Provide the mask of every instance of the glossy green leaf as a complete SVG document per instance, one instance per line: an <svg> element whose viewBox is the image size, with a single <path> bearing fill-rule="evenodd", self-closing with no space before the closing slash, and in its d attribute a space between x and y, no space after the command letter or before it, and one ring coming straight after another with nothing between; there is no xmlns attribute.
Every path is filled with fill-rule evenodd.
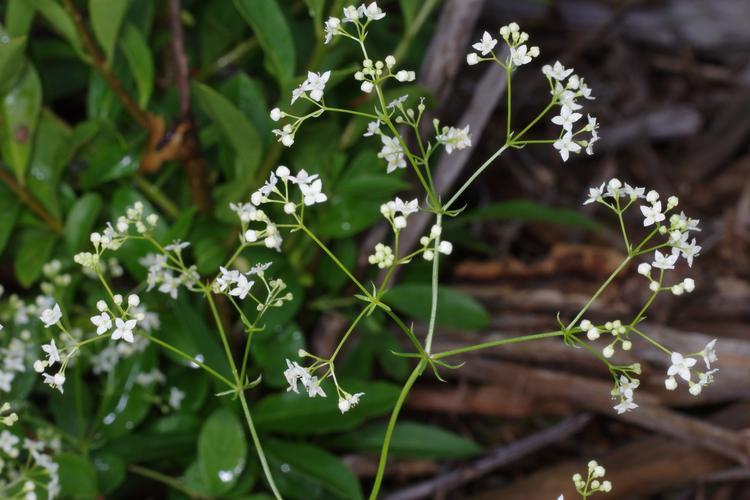
<svg viewBox="0 0 750 500"><path fill-rule="evenodd" d="M89 0L89 13L94 33L98 41L104 50L107 60L111 60L117 40L121 24L126 11L129 5L129 0Z"/></svg>
<svg viewBox="0 0 750 500"><path fill-rule="evenodd" d="M26 64L11 90L0 101L0 146L3 158L12 168L19 183L25 184L25 176L32 150L33 142L42 102L42 88L37 72L31 64Z"/></svg>
<svg viewBox="0 0 750 500"><path fill-rule="evenodd" d="M323 398L309 398L306 393L283 392L264 397L256 406L253 412L256 426L264 431L295 435L322 434L352 429L367 419L387 414L392 408L398 396L399 388L392 384L384 382L366 382L349 380L341 382L350 393L365 392L355 410L343 414L338 410L335 387L325 382L322 387L329 397Z"/></svg>
<svg viewBox="0 0 750 500"><path fill-rule="evenodd" d="M10 38L0 27L0 95L4 94L11 89L16 79L20 74L25 61L24 55L26 47L26 36L22 37Z"/></svg>
<svg viewBox="0 0 750 500"><path fill-rule="evenodd" d="M83 189L90 189L101 184L129 176L137 171L140 145L128 145L113 124L107 120L93 120L90 122L96 124L97 128L94 134L81 148L78 156L87 166L81 178Z"/></svg>
<svg viewBox="0 0 750 500"><path fill-rule="evenodd" d="M95 453L92 458L92 461L97 474L98 482L101 485L102 493L109 494L115 491L124 480L126 475L126 464L122 458L110 453Z"/></svg>
<svg viewBox="0 0 750 500"><path fill-rule="evenodd" d="M200 432L198 440L198 459L211 494L221 494L231 489L245 468L247 448L243 426L236 415L227 409L219 409L208 418Z"/></svg>
<svg viewBox="0 0 750 500"><path fill-rule="evenodd" d="M322 26L325 9L325 0L305 0L305 4L307 5L308 11L309 16L311 17L317 32L322 31Z"/></svg>
<svg viewBox="0 0 750 500"><path fill-rule="evenodd" d="M50 402L50 408L55 424L69 435L79 437L85 436L90 424L94 408L93 395L83 380L80 368L76 366L66 371L65 393L63 394L49 387L44 387L44 392L48 395Z"/></svg>
<svg viewBox="0 0 750 500"><path fill-rule="evenodd" d="M240 111L225 97L207 85L195 83L193 87L199 104L203 110L220 128L237 155L238 161L233 180L245 182L250 179L258 167L262 156L262 144L255 128L244 114Z"/></svg>
<svg viewBox="0 0 750 500"><path fill-rule="evenodd" d="M0 214L3 214L0 218L0 254L2 254L14 227L20 210L20 202L16 195L4 184L0 184Z"/></svg>
<svg viewBox="0 0 750 500"><path fill-rule="evenodd" d="M63 6L54 0L24 0L34 4L38 13L60 34L67 40L78 54L85 58L89 58L85 54L82 48L82 44L73 20Z"/></svg>
<svg viewBox="0 0 750 500"><path fill-rule="evenodd" d="M98 490L96 470L89 460L81 456L70 453L64 453L55 456L54 459L59 465L59 474L62 497L79 500L86 500L98 497Z"/></svg>
<svg viewBox="0 0 750 500"><path fill-rule="evenodd" d="M231 1L222 1L218 2L204 3L205 6L197 24L201 66L206 67L212 66L223 55L239 42L247 26L243 19L237 15L237 11Z"/></svg>
<svg viewBox="0 0 750 500"><path fill-rule="evenodd" d="M544 205L532 200L511 200L486 205L477 209L464 213L460 217L449 222L450 225L466 223L479 220L518 220L548 223L569 226L573 226L593 230L598 229L600 224L578 211L563 208Z"/></svg>
<svg viewBox="0 0 750 500"><path fill-rule="evenodd" d="M440 286L438 294L438 305L436 321L437 325L447 328L451 328L467 330L475 330L483 328L489 324L490 316L481 304L464 292L447 286ZM431 284L400 284L389 290L384 297L385 302L395 309L419 320L428 321L430 316L431 302Z"/></svg>
<svg viewBox="0 0 750 500"><path fill-rule="evenodd" d="M68 160L71 146L71 131L65 123L45 108L41 113L34 140L34 146L26 177L29 190L40 203L56 218L61 218L61 212L58 197L60 186L60 176Z"/></svg>
<svg viewBox="0 0 750 500"><path fill-rule="evenodd" d="M276 0L234 0L235 6L245 20L251 27L262 48L267 59L267 65L281 84L290 79L294 76L296 63L296 54L291 31L283 12Z"/></svg>
<svg viewBox="0 0 750 500"><path fill-rule="evenodd" d="M276 124L270 119L266 96L258 80L250 77L244 73L237 73L226 81L220 88L221 93L231 101L249 119L256 129L265 146L275 141L275 136L271 133L272 129L276 128Z"/></svg>
<svg viewBox="0 0 750 500"><path fill-rule="evenodd" d="M133 462L144 462L168 459L172 461L182 460L194 456L195 451L196 433L192 432L183 432L159 434L153 433L132 433L107 442L102 451L116 455L128 463Z"/></svg>
<svg viewBox="0 0 750 500"><path fill-rule="evenodd" d="M29 287L39 276L43 266L49 259L58 236L53 232L46 229L29 228L24 230L20 233L19 242L14 262L14 269L16 277L23 287Z"/></svg>
<svg viewBox="0 0 750 500"><path fill-rule="evenodd" d="M89 192L77 199L75 203L69 212L65 224L65 240L69 252L74 253L82 250L88 243L88 239L101 208L102 201L100 196L94 192Z"/></svg>
<svg viewBox="0 0 750 500"><path fill-rule="evenodd" d="M7 0L7 5L5 13L5 27L10 37L23 37L27 36L30 27L33 20L35 9L33 3L27 0Z"/></svg>
<svg viewBox="0 0 750 500"><path fill-rule="evenodd" d="M284 441L273 439L266 439L264 445L272 470L278 470L284 464L285 473L276 475L278 486L285 497L309 500L334 499L356 500L362 498L361 487L354 473L336 457L323 449L306 443Z"/></svg>
<svg viewBox="0 0 750 500"><path fill-rule="evenodd" d="M437 427L415 422L401 421L396 424L391 440L390 451L393 456L413 458L421 458L445 460L450 459L461 459L473 456L481 452L481 447L471 440L459 435ZM333 446L348 451L365 451L376 455L380 452L385 435L386 423L378 423L332 438L330 442Z"/></svg>
<svg viewBox="0 0 750 500"><path fill-rule="evenodd" d="M154 85L154 65L152 53L144 37L138 29L133 24L127 24L123 29L120 45L128 63L131 72L135 80L136 86L138 90L138 103L141 108L146 108L152 93Z"/></svg>

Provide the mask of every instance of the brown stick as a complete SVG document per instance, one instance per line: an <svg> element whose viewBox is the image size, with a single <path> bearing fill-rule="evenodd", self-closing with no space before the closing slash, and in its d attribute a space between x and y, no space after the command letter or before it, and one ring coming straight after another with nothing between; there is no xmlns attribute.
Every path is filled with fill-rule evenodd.
<svg viewBox="0 0 750 500"><path fill-rule="evenodd" d="M171 35L171 44L175 60L176 72L176 80L179 97L181 117L181 121L187 125L180 145L179 154L183 167L186 172L191 189L192 198L203 214L211 210L212 202L207 186L206 163L201 153L199 141L196 131L195 121L190 106L190 92L188 60L184 48L184 35L180 17L181 5L181 0L169 0L169 23Z"/></svg>
<svg viewBox="0 0 750 500"><path fill-rule="evenodd" d="M138 105L128 93L121 82L109 67L106 60L97 43L85 25L81 12L77 9L73 0L64 0L64 5L72 17L77 29L87 51L91 57L93 64L122 103L124 108L141 127L148 130L150 129L150 117L148 113L141 109Z"/></svg>
<svg viewBox="0 0 750 500"><path fill-rule="evenodd" d="M15 179L6 171L0 168L0 178L18 197L26 205L50 227L55 233L62 234L62 224L48 212L24 187L17 183Z"/></svg>

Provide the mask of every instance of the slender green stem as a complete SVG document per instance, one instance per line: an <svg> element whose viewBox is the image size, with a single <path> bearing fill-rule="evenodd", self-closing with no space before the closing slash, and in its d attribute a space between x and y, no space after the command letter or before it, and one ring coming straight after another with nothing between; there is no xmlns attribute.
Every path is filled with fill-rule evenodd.
<svg viewBox="0 0 750 500"><path fill-rule="evenodd" d="M650 343L667 354L667 355L671 357L672 351L667 348L660 343L644 333L637 329L631 326L631 330Z"/></svg>
<svg viewBox="0 0 750 500"><path fill-rule="evenodd" d="M242 383L239 378L239 374L229 344L227 335L224 329L222 321L215 304L211 291L206 289L205 294L211 310L214 319L219 332L223 347L235 379L235 383L237 387L241 387Z"/></svg>
<svg viewBox="0 0 750 500"><path fill-rule="evenodd" d="M255 445L261 466L269 486L277 500L281 500L282 497L275 483L272 475L264 452L261 445L260 440L254 425L247 402L244 391L239 391L239 397L243 411L253 442Z"/></svg>
<svg viewBox="0 0 750 500"><path fill-rule="evenodd" d="M370 113L366 113L353 110L350 110L342 108L338 108L326 106L322 106L323 111L328 111L341 113L354 115L359 116L373 120L377 120L378 116Z"/></svg>
<svg viewBox="0 0 750 500"><path fill-rule="evenodd" d="M549 110L557 103L557 99L553 98L547 106L526 126L523 130L513 137L513 142L516 142L542 118L546 115Z"/></svg>
<svg viewBox="0 0 750 500"><path fill-rule="evenodd" d="M147 335L143 336L158 345L176 354L186 360L196 365L223 383L230 387L235 387L235 384L212 368L206 365L185 352L162 340L153 336Z"/></svg>
<svg viewBox="0 0 750 500"><path fill-rule="evenodd" d="M339 342L335 350L328 361L333 362L336 357L340 351L347 339L354 330L356 326L359 322L365 315L368 309L369 308L364 308L353 321Z"/></svg>
<svg viewBox="0 0 750 500"><path fill-rule="evenodd" d="M180 215L180 208L172 202L158 187L150 183L142 175L134 175L133 179L143 193L158 205L166 215L173 219Z"/></svg>
<svg viewBox="0 0 750 500"><path fill-rule="evenodd" d="M435 236L431 283L431 308L427 334L425 342L425 351L428 355L431 351L436 320L439 282L439 254L440 234ZM442 228L442 214L438 213L436 217L436 225Z"/></svg>
<svg viewBox="0 0 750 500"><path fill-rule="evenodd" d="M616 203L616 209L615 211L618 217L620 227L623 238L628 255L632 255L632 250L628 239L623 217L623 211L625 211L621 209L619 197L617 195L615 199Z"/></svg>
<svg viewBox="0 0 750 500"><path fill-rule="evenodd" d="M128 470L136 474L159 482L185 494L194 499L203 499L208 498L190 489L178 479L167 475L160 472L137 465L132 464L128 466Z"/></svg>
<svg viewBox="0 0 750 500"><path fill-rule="evenodd" d="M629 263L632 257L628 256L623 261L610 275L578 313L568 326L567 329L573 328L591 306L611 283L614 279Z"/></svg>
<svg viewBox="0 0 750 500"><path fill-rule="evenodd" d="M416 366L407 380L401 391L391 414L386 430L385 436L382 447L376 475L372 489L369 498L371 500L376 500L380 490L387 462L390 444L400 411L412 387L426 366L426 360L422 359Z"/></svg>
<svg viewBox="0 0 750 500"><path fill-rule="evenodd" d="M450 200L443 206L443 210L447 211L460 196L492 162L502 154L509 147L509 144L505 144L499 149L482 164L460 188L456 192Z"/></svg>
<svg viewBox="0 0 750 500"><path fill-rule="evenodd" d="M565 335L561 329L556 331L553 331L533 334L486 342L465 347L442 352L431 355L431 358L436 360L451 356L463 354L483 349L491 348L505 345L555 337Z"/></svg>
<svg viewBox="0 0 750 500"><path fill-rule="evenodd" d="M510 66L506 66L506 88L507 101L506 124L506 143L510 142L511 138L511 87L512 89L511 80L511 70Z"/></svg>

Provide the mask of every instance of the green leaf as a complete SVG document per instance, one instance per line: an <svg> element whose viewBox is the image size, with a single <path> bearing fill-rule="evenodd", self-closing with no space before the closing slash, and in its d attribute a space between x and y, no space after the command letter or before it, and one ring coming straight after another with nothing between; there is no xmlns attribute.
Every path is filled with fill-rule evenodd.
<svg viewBox="0 0 750 500"><path fill-rule="evenodd" d="M2 253L15 225L20 209L20 202L15 194L4 184L0 184L0 214L3 214L0 218L0 255Z"/></svg>
<svg viewBox="0 0 750 500"><path fill-rule="evenodd" d="M415 422L399 421L393 431L390 449L390 453L394 456L410 458L445 459L461 459L473 456L481 452L482 448L474 442L464 437L437 427ZM349 451L364 451L376 454L380 452L385 435L386 423L378 423L332 438L329 442L332 446Z"/></svg>
<svg viewBox="0 0 750 500"><path fill-rule="evenodd" d="M58 198L60 187L60 175L68 160L71 146L71 131L65 123L45 108L41 113L34 140L34 146L28 169L27 181L29 189L36 199L53 215L57 218L61 218L61 213Z"/></svg>
<svg viewBox="0 0 750 500"><path fill-rule="evenodd" d="M237 15L237 11L232 3L228 1L204 3L205 7L197 23L198 35L198 45L200 49L200 67L210 67L234 44L238 42L247 26L241 17Z"/></svg>
<svg viewBox="0 0 750 500"><path fill-rule="evenodd" d="M408 28L412 25L417 14L418 9L421 3L421 0L399 0L402 15L407 28Z"/></svg>
<svg viewBox="0 0 750 500"><path fill-rule="evenodd" d="M265 397L255 406L254 417L257 427L265 431L294 435L323 434L355 428L367 419L386 414L391 410L398 396L399 388L392 384L384 382L365 382L348 380L340 381L350 393L365 392L355 410L343 414L338 410L335 387L327 382L322 385L328 397L324 398L309 398L306 394L290 392L277 393Z"/></svg>
<svg viewBox="0 0 750 500"><path fill-rule="evenodd" d="M255 127L259 135L265 146L267 146L275 140L271 130L276 126L269 116L269 111L266 103L267 99L259 82L244 73L237 73L220 86L221 93L237 106L237 107L251 122Z"/></svg>
<svg viewBox="0 0 750 500"><path fill-rule="evenodd" d="M245 20L251 27L266 56L267 64L281 85L294 76L296 63L296 54L292 34L283 12L275 0L235 0L234 3L237 9Z"/></svg>
<svg viewBox="0 0 750 500"><path fill-rule="evenodd" d="M511 200L502 202L493 203L463 214L458 218L448 222L447 226L481 220L505 220L509 219L540 222L579 227L591 230L599 229L599 224L595 221L577 211L563 208L544 205L532 200Z"/></svg>
<svg viewBox="0 0 750 500"><path fill-rule="evenodd" d="M124 16L129 4L129 0L89 0L89 13L95 36L104 50L107 60L111 60L117 40L120 27Z"/></svg>
<svg viewBox="0 0 750 500"><path fill-rule="evenodd" d="M109 494L115 491L124 480L126 475L126 465L123 459L111 453L96 453L93 457L93 462L97 475L99 484L101 484L102 493Z"/></svg>
<svg viewBox="0 0 750 500"><path fill-rule="evenodd" d="M22 69L25 61L24 55L26 46L26 37L20 37L12 38L6 35L0 26L0 94L4 94L11 89Z"/></svg>
<svg viewBox="0 0 750 500"><path fill-rule="evenodd" d="M279 488L286 497L293 498L302 498L306 500L321 499L339 499L354 500L362 498L361 486L353 472L336 457L323 449L316 446L298 442L291 442L272 439L266 439L264 445L272 470L278 470L284 464L285 475L277 474L276 478Z"/></svg>
<svg viewBox="0 0 750 500"><path fill-rule="evenodd" d="M265 331L254 334L252 354L255 361L263 373L263 381L266 385L276 388L285 387L286 381L283 372L286 368L286 358L294 359L297 355L298 351L305 348L305 338L297 325L290 324L283 328L276 326L270 327Z"/></svg>
<svg viewBox="0 0 750 500"><path fill-rule="evenodd" d="M235 414L226 409L219 409L207 419L200 433L198 440L198 460L211 494L217 495L230 490L245 467L247 449L243 427Z"/></svg>
<svg viewBox="0 0 750 500"><path fill-rule="evenodd" d="M465 330L475 330L483 328L489 324L490 316L481 304L464 292L447 286L439 286L438 296L436 324L443 327ZM428 321L430 317L431 303L431 284L402 284L394 287L385 294L384 301L395 309L419 320Z"/></svg>
<svg viewBox="0 0 750 500"><path fill-rule="evenodd" d="M217 91L206 85L194 82L194 88L199 104L204 111L221 129L224 135L232 146L238 159L233 181L252 182L253 175L260 163L262 156L262 144L255 128L244 114L240 111L226 98Z"/></svg>
<svg viewBox="0 0 750 500"><path fill-rule="evenodd" d="M59 33L66 39L82 58L89 60L82 48L82 44L73 20L65 9L59 3L54 0L25 0L33 3L38 13Z"/></svg>
<svg viewBox="0 0 750 500"><path fill-rule="evenodd" d="M59 476L62 496L66 498L79 499L84 500L98 497L98 491L96 470L92 464L86 458L70 453L64 453L55 456L54 460L59 464Z"/></svg>
<svg viewBox="0 0 750 500"><path fill-rule="evenodd" d="M325 8L325 0L305 0L305 4L307 5L308 9L308 13L312 19L316 30L316 32L322 30L323 17Z"/></svg>
<svg viewBox="0 0 750 500"><path fill-rule="evenodd" d="M26 0L8 0L5 15L5 26L10 37L24 37L27 35L32 22L35 10L33 3Z"/></svg>
<svg viewBox="0 0 750 500"><path fill-rule="evenodd" d="M70 253L75 253L81 250L87 244L89 235L100 211L102 202L101 198L97 193L91 192L76 200L68 215L65 224L65 238L67 247Z"/></svg>
<svg viewBox="0 0 750 500"><path fill-rule="evenodd" d="M38 277L44 264L49 260L51 254L57 238L56 234L48 230L33 228L29 228L21 232L17 251L14 263L14 269L16 277L21 285L28 288Z"/></svg>
<svg viewBox="0 0 750 500"><path fill-rule="evenodd" d="M152 53L144 37L138 29L133 24L129 24L124 27L120 44L120 46L127 60L138 90L138 103L141 108L146 108L152 93L154 85L154 65Z"/></svg>
<svg viewBox="0 0 750 500"><path fill-rule="evenodd" d="M0 100L0 146L3 158L12 168L19 183L25 184L25 176L32 150L33 141L41 107L42 97L42 87L37 73L32 64L26 64L14 87Z"/></svg>

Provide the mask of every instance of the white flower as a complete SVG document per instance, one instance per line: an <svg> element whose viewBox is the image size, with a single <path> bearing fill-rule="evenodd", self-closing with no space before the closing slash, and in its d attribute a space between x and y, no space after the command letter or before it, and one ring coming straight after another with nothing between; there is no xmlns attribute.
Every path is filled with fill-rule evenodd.
<svg viewBox="0 0 750 500"><path fill-rule="evenodd" d="M647 227L661 221L665 220L665 216L662 212L662 205L660 201L656 201L652 206L640 206L640 209L644 217L643 226Z"/></svg>
<svg viewBox="0 0 750 500"><path fill-rule="evenodd" d="M402 200L398 197L394 201L394 212L400 212L403 216L407 217L413 213L416 213L418 210L418 201L416 198L410 201L406 202Z"/></svg>
<svg viewBox="0 0 750 500"><path fill-rule="evenodd" d="M367 130L363 135L363 136L367 137L375 135L379 130L380 125L381 123L379 119L378 120L371 122L368 123Z"/></svg>
<svg viewBox="0 0 750 500"><path fill-rule="evenodd" d="M271 262L268 262L264 263L260 263L253 266L247 274L250 275L261 275L271 266Z"/></svg>
<svg viewBox="0 0 750 500"><path fill-rule="evenodd" d="M619 394L620 394L627 399L633 399L635 389L639 387L640 383L639 379L629 379L623 375L621 375L619 383Z"/></svg>
<svg viewBox="0 0 750 500"><path fill-rule="evenodd" d="M619 415L639 407L632 399L624 399L617 405L613 407Z"/></svg>
<svg viewBox="0 0 750 500"><path fill-rule="evenodd" d="M278 107L276 107L271 110L270 114L270 118L274 121L278 121L285 116L285 113L281 111Z"/></svg>
<svg viewBox="0 0 750 500"><path fill-rule="evenodd" d="M690 244L679 248L681 254L686 260L689 266L692 267L694 257L698 256L702 247L696 244L696 239L694 238Z"/></svg>
<svg viewBox="0 0 750 500"><path fill-rule="evenodd" d="M665 255L656 249L654 258L653 267L665 270L674 269L674 265L676 262L679 254L675 253Z"/></svg>
<svg viewBox="0 0 750 500"><path fill-rule="evenodd" d="M381 140L383 147L377 156L380 158L384 158L387 162L387 173L390 173L400 168L406 168L407 164L404 158L404 151L399 141L398 137L389 137L385 135L381 135Z"/></svg>
<svg viewBox="0 0 750 500"><path fill-rule="evenodd" d="M555 124L560 126L567 131L571 131L573 124L577 121L582 117L581 113L574 112L569 108L563 105L560 110L560 115L554 117L550 120Z"/></svg>
<svg viewBox="0 0 750 500"><path fill-rule="evenodd" d="M334 17L330 17L325 23L325 31L326 35L324 43L326 44L330 43L334 35L338 34L338 29L341 23L341 19Z"/></svg>
<svg viewBox="0 0 750 500"><path fill-rule="evenodd" d="M11 458L15 458L18 457L19 451L16 447L20 440L17 436L6 430L3 430L0 434L0 449L7 455Z"/></svg>
<svg viewBox="0 0 750 500"><path fill-rule="evenodd" d="M344 16L343 22L355 22L359 20L361 14L355 6L349 6L344 8L343 12Z"/></svg>
<svg viewBox="0 0 750 500"><path fill-rule="evenodd" d="M15 377L15 373L11 372L5 372L0 369L0 391L7 392L11 392L11 385Z"/></svg>
<svg viewBox="0 0 750 500"><path fill-rule="evenodd" d="M313 376L308 379L303 379L303 384L307 380L305 386L308 392L308 396L312 398L318 395L322 397L326 397L325 393L321 386L317 376Z"/></svg>
<svg viewBox="0 0 750 500"><path fill-rule="evenodd" d="M158 291L169 295L172 299L176 299L178 295L178 289L180 284L180 280L173 275L170 271L162 274L162 282L158 288Z"/></svg>
<svg viewBox="0 0 750 500"><path fill-rule="evenodd" d="M238 273L237 278L235 281L235 287L230 290L229 295L236 296L243 301L247 295L254 284L254 281L249 281L245 275Z"/></svg>
<svg viewBox="0 0 750 500"><path fill-rule="evenodd" d="M171 244L164 246L165 250L169 251L173 251L178 253L182 250L190 246L190 242L182 242L181 240L177 239L178 240L174 240Z"/></svg>
<svg viewBox="0 0 750 500"><path fill-rule="evenodd" d="M129 343L133 343L134 341L133 329L135 328L137 321L133 319L125 321L120 318L115 318L115 330L114 330L111 338L114 340L122 339Z"/></svg>
<svg viewBox="0 0 750 500"><path fill-rule="evenodd" d="M61 361L59 352L55 343L54 339L52 339L49 344L42 344L41 348L48 356L48 366L50 366L56 362L60 362Z"/></svg>
<svg viewBox="0 0 750 500"><path fill-rule="evenodd" d="M635 187L631 186L627 183L625 183L622 192L632 200L645 197L645 188L641 187Z"/></svg>
<svg viewBox="0 0 750 500"><path fill-rule="evenodd" d="M45 373L43 376L43 382L53 388L58 389L62 394L64 391L63 386L66 379L63 373L58 373L53 376Z"/></svg>
<svg viewBox="0 0 750 500"><path fill-rule="evenodd" d="M706 386L713 383L714 379L713 374L719 371L718 369L713 369L703 373L699 374L699 380L698 384L702 386Z"/></svg>
<svg viewBox="0 0 750 500"><path fill-rule="evenodd" d="M532 57L536 57L539 53L538 47L531 47L530 49L525 45L518 45L520 46L510 48L510 60L514 66L520 66L531 62Z"/></svg>
<svg viewBox="0 0 750 500"><path fill-rule="evenodd" d="M322 180L318 179L309 184L300 184L299 186L303 196L304 204L308 206L318 203L322 203L327 200L327 196L322 191Z"/></svg>
<svg viewBox="0 0 750 500"><path fill-rule="evenodd" d="M473 48L478 51L484 56L488 54L493 50L497 43L497 40L492 37L487 31L484 31L481 41L472 45Z"/></svg>
<svg viewBox="0 0 750 500"><path fill-rule="evenodd" d="M292 391L298 394L298 383L301 379L303 381L303 385L307 385L307 381L310 377L309 373L301 366L296 362L292 362L286 359L286 361L288 368L284 371L284 375L289 386L286 391Z"/></svg>
<svg viewBox="0 0 750 500"><path fill-rule="evenodd" d="M567 132L559 139L553 143L553 147L558 150L561 157L564 162L568 160L570 152L577 153L581 151L581 146L574 141L573 137L571 132Z"/></svg>
<svg viewBox="0 0 750 500"><path fill-rule="evenodd" d="M717 342L717 339L714 339L708 343L700 354L701 354L703 358L706 365L707 369L711 370L711 362L715 362L719 359L716 354L715 346Z"/></svg>
<svg viewBox="0 0 750 500"><path fill-rule="evenodd" d="M461 150L471 146L471 138L469 134L469 125L461 129L453 127L444 128L443 133L437 136L437 141L444 145L447 153L451 154L454 149Z"/></svg>
<svg viewBox="0 0 750 500"><path fill-rule="evenodd" d="M287 124L281 129L274 129L273 132L275 135L279 137L279 140L284 146L289 147L294 144L294 135L293 128L291 124Z"/></svg>
<svg viewBox="0 0 750 500"><path fill-rule="evenodd" d="M171 387L170 389L168 402L169 406L176 410L180 408L185 395L183 391L176 387Z"/></svg>
<svg viewBox="0 0 750 500"><path fill-rule="evenodd" d="M561 82L565 80L573 71L573 69L567 69L557 60L553 66L547 65L543 66L542 71L544 75L548 77L556 80Z"/></svg>
<svg viewBox="0 0 750 500"><path fill-rule="evenodd" d="M605 185L603 182L599 188L593 187L595 188L589 188L589 192L587 200L582 204L585 205L598 201L602 196L604 192Z"/></svg>
<svg viewBox="0 0 750 500"><path fill-rule="evenodd" d="M369 20L379 20L385 17L385 13L378 7L376 2L373 2L366 6L364 4L360 5L358 9L358 13L360 17L365 17Z"/></svg>
<svg viewBox="0 0 750 500"><path fill-rule="evenodd" d="M360 397L364 395L364 393L356 393L352 395L346 394L345 398L340 398L338 403L338 407L342 414L345 413L358 404Z"/></svg>
<svg viewBox="0 0 750 500"><path fill-rule="evenodd" d="M388 103L387 108L389 109L393 109L400 106L404 104L408 98L408 93L407 95L403 95L395 99Z"/></svg>
<svg viewBox="0 0 750 500"><path fill-rule="evenodd" d="M696 364L696 359L692 358L686 358L681 354L677 352L673 352L671 355L671 365L668 369L667 374L670 377L677 375L687 381L691 380L691 373L690 368Z"/></svg>
<svg viewBox="0 0 750 500"><path fill-rule="evenodd" d="M56 302L53 307L46 309L41 313L40 318L44 324L45 328L49 328L49 327L54 325L61 319L62 315L59 305Z"/></svg>
<svg viewBox="0 0 750 500"><path fill-rule="evenodd" d="M220 275L216 279L220 291L224 292L234 283L238 280L240 273L236 270L228 270L225 268L220 266Z"/></svg>
<svg viewBox="0 0 750 500"><path fill-rule="evenodd" d="M304 85L305 90L310 91L310 98L316 101L320 101L323 96L325 86L330 77L331 71L329 70L322 74L308 71L308 77Z"/></svg>

